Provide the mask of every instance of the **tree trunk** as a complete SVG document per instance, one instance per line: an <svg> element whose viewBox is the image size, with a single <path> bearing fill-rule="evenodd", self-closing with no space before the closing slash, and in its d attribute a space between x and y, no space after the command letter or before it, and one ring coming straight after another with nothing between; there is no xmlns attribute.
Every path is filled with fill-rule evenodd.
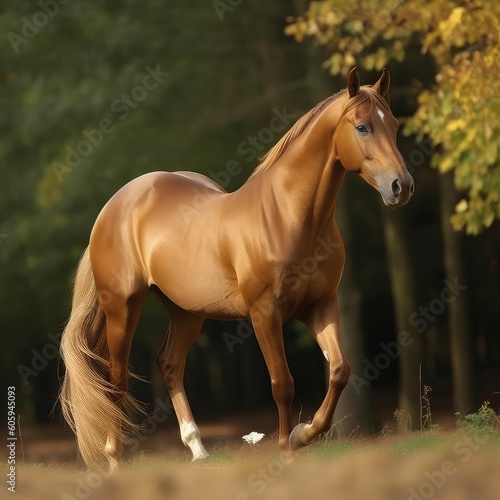
<svg viewBox="0 0 500 500"><path fill-rule="evenodd" d="M448 317L449 335L453 382L453 391L455 411L462 413L474 409L474 353L469 318L468 302L466 293L460 293L454 300L448 304ZM447 280L453 284L456 280L461 286L467 283L465 274L461 243L461 235L453 230L450 221L457 199L457 194L453 180L453 172L440 175L441 199L440 205L444 255L443 256L444 264Z"/></svg>
<svg viewBox="0 0 500 500"><path fill-rule="evenodd" d="M398 336L405 332L409 333L412 342L406 346L402 346L399 361L399 410L403 410L405 421L402 427L412 430L420 428L420 375L422 355L422 336L409 323L409 318L418 308L413 264L407 239L404 228L406 218L404 212L383 207L384 234L387 254L389 274L395 311L395 316Z"/></svg>
<svg viewBox="0 0 500 500"><path fill-rule="evenodd" d="M339 292L339 301L343 348L352 369L352 373L361 377L363 376L365 351L363 331L360 323L361 311L361 301L362 295L352 275L352 260L349 256L349 249L352 231L352 225L349 218L346 191L339 195L336 208L336 217L347 251L347 256ZM358 428L363 434L372 433L375 426L375 422L370 408L371 394L370 387L363 386L361 394L357 392L351 381L345 389L339 401L334 418L339 435L346 437ZM344 185L343 190L347 189L349 185ZM346 179L344 184L348 184L350 180Z"/></svg>

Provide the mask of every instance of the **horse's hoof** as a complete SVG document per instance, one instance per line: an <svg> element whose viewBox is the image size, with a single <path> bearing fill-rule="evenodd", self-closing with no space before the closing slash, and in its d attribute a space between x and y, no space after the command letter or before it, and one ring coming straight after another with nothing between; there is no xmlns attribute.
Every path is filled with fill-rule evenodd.
<svg viewBox="0 0 500 500"><path fill-rule="evenodd" d="M307 424L299 423L292 431L289 438L289 443L292 450L296 451L303 447L309 443L304 442L303 439L304 429Z"/></svg>
<svg viewBox="0 0 500 500"><path fill-rule="evenodd" d="M295 455L294 451L290 448L287 448L287 449L283 451L284 457L284 461L286 465L291 465L295 463Z"/></svg>
<svg viewBox="0 0 500 500"><path fill-rule="evenodd" d="M209 458L210 457L209 453L205 452L204 453L200 453L193 457L191 461L193 463L200 463Z"/></svg>

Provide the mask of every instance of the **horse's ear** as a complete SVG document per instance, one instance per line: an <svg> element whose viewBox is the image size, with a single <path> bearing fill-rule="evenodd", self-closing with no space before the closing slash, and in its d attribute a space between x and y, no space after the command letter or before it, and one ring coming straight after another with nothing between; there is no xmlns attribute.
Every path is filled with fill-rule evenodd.
<svg viewBox="0 0 500 500"><path fill-rule="evenodd" d="M350 72L348 78L348 83L347 87L349 94L351 98L358 94L359 89L360 85L360 81L359 76L357 71L357 67L354 67Z"/></svg>
<svg viewBox="0 0 500 500"><path fill-rule="evenodd" d="M382 75L378 81L373 85L373 90L374 90L382 96L384 97L388 93L390 85L390 75L389 71L385 68L384 67L382 74Z"/></svg>

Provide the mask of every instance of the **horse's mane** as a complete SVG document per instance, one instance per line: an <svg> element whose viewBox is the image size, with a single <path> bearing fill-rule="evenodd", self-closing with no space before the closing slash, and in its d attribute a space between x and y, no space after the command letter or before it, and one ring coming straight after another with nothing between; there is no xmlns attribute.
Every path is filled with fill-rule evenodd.
<svg viewBox="0 0 500 500"><path fill-rule="evenodd" d="M327 106L346 94L346 90L344 89L322 101L296 121L287 133L279 140L277 144L268 151L262 158L262 162L253 171L252 176L266 170L276 162L280 158L281 158L290 145L302 134L315 117L325 110ZM342 113L343 114L363 103L369 101L373 104L380 104L390 112L390 109L385 99L375 92L370 92L360 89L357 95L350 99L347 104Z"/></svg>

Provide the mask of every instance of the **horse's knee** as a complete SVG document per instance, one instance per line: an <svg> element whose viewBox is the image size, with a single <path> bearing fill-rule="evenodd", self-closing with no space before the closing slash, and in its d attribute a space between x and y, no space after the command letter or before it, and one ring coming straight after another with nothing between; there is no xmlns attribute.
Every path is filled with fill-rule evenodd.
<svg viewBox="0 0 500 500"><path fill-rule="evenodd" d="M273 397L276 402L279 403L291 404L293 400L294 396L294 380L290 374L286 378L282 379L273 378L271 381L272 391Z"/></svg>
<svg viewBox="0 0 500 500"><path fill-rule="evenodd" d="M351 372L351 368L349 364L345 361L330 367L329 384L332 388L339 390L343 390L348 384Z"/></svg>

